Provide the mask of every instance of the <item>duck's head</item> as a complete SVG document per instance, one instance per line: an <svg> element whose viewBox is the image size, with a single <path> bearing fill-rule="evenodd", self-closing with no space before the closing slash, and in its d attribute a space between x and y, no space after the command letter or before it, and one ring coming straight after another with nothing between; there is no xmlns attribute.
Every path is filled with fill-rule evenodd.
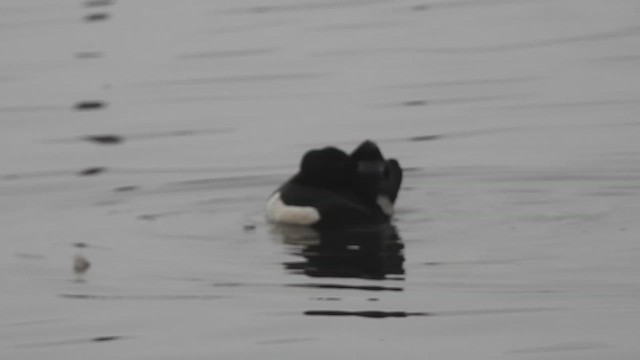
<svg viewBox="0 0 640 360"><path fill-rule="evenodd" d="M389 172L387 164L378 146L372 140L367 140L362 143L349 155L356 165L356 171L361 180L375 187L379 183L387 179L389 175Z"/></svg>
<svg viewBox="0 0 640 360"><path fill-rule="evenodd" d="M384 161L384 158L379 148L373 141L369 140L365 140L351 153L351 157L356 161Z"/></svg>
<svg viewBox="0 0 640 360"><path fill-rule="evenodd" d="M353 178L356 172L356 165L352 158L343 151L334 147L326 147L321 149L309 150L303 157L300 166L300 173L299 171L300 180L307 184L325 187L346 187L352 184Z"/></svg>

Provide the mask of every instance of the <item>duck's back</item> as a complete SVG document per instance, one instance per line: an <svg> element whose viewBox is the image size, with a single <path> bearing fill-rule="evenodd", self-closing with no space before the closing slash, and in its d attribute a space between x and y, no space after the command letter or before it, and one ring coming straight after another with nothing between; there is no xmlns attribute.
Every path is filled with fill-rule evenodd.
<svg viewBox="0 0 640 360"><path fill-rule="evenodd" d="M286 183L272 195L267 203L267 213L270 220L283 223L306 225L331 226L336 225L352 225L376 222L385 220L385 215L377 204L364 202L355 194L345 189L326 189L305 185L301 185L291 181Z"/></svg>

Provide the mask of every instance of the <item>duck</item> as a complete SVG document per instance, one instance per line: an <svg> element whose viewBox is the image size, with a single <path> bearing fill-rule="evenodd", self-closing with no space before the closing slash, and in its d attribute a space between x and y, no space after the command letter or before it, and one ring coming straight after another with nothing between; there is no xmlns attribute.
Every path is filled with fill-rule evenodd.
<svg viewBox="0 0 640 360"><path fill-rule="evenodd" d="M397 198L402 180L402 170L398 161L394 159L385 159L375 142L367 139L349 154L338 148L331 146L311 150L305 153L301 159L298 172L273 192L266 201L266 217L270 222L282 224L318 227L328 227L388 223L393 215L393 207Z"/></svg>

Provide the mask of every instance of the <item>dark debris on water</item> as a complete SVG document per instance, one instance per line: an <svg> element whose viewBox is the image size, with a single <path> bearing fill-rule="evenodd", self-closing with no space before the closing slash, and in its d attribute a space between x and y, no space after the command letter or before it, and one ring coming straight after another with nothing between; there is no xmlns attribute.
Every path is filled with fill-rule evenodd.
<svg viewBox="0 0 640 360"><path fill-rule="evenodd" d="M127 186L123 186L117 187L112 190L115 192L127 192L134 191L139 189L139 187L134 185L131 185Z"/></svg>
<svg viewBox="0 0 640 360"><path fill-rule="evenodd" d="M79 111L86 110L95 110L102 109L106 107L105 103L101 101L83 101L78 103L73 107L77 110L81 110Z"/></svg>
<svg viewBox="0 0 640 360"><path fill-rule="evenodd" d="M122 136L113 134L106 134L104 135L92 135L86 136L82 138L83 140L103 145L115 145L123 143L126 139Z"/></svg>
<svg viewBox="0 0 640 360"><path fill-rule="evenodd" d="M104 21L109 19L110 17L111 16L107 13L92 13L94 14L89 14L85 16L85 21L89 22L100 21Z"/></svg>
<svg viewBox="0 0 640 360"><path fill-rule="evenodd" d="M122 336L103 336L99 337L96 337L91 339L92 342L104 342L118 340L119 340L125 337Z"/></svg>
<svg viewBox="0 0 640 360"><path fill-rule="evenodd" d="M103 173L107 171L107 167L89 167L78 172L77 174L80 176L94 176Z"/></svg>
<svg viewBox="0 0 640 360"><path fill-rule="evenodd" d="M304 312L304 315L311 316L337 316L339 317L350 316L381 319L384 318L402 318L418 316L430 316L433 314L422 312L416 312L394 311L352 311L330 310L309 310Z"/></svg>

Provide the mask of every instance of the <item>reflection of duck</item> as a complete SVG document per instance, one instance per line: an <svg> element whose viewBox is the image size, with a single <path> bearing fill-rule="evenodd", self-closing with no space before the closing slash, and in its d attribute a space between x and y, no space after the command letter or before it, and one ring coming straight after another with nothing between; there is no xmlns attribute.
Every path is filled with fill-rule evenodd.
<svg viewBox="0 0 640 360"><path fill-rule="evenodd" d="M385 160L376 144L370 141L364 141L350 156L338 148L330 147L308 151L302 158L299 172L272 194L267 203L267 218L271 221L288 224L325 226L381 223L388 222L393 212L393 208L402 180L402 170L396 160Z"/></svg>
<svg viewBox="0 0 640 360"><path fill-rule="evenodd" d="M404 261L403 250L404 246L394 226L388 223L380 225L352 228L328 229L324 228L316 229L305 227L280 225L275 229L283 236L284 242L294 248L293 254L304 257L306 261L301 261L285 263L285 267L290 271L297 273L303 273L312 277L343 277L373 279L385 279L394 274L393 278L404 275L403 265Z"/></svg>

